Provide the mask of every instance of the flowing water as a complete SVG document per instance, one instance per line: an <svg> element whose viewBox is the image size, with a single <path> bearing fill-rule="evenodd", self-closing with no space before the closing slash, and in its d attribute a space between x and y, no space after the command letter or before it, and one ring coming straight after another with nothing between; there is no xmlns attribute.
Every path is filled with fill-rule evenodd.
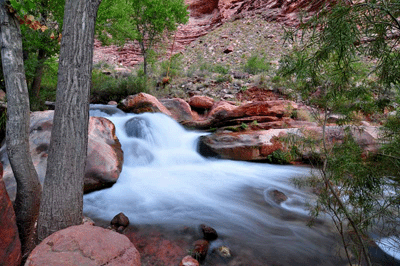
<svg viewBox="0 0 400 266"><path fill-rule="evenodd" d="M124 160L123 170L117 182L110 188L88 194L84 196L84 212L86 216L109 221L119 212L124 212L129 218L132 225L158 225L174 227L185 226L198 227L201 223L211 226L218 231L220 241L231 247L233 252L248 250L261 264L245 263L233 265L345 265L338 255L340 243L329 222L320 219L313 227L306 226L309 219L306 205L313 200L310 195L294 187L291 182L291 178L309 175L309 169L304 167L270 165L265 163L254 163L204 158L197 151L198 138L204 133L188 131L164 114L125 114L109 107L108 113L113 113L112 117L101 110L91 111L91 115L104 116L111 120L116 125L116 133L122 145ZM270 195L273 190L281 191L289 198L281 204L276 203Z"/></svg>

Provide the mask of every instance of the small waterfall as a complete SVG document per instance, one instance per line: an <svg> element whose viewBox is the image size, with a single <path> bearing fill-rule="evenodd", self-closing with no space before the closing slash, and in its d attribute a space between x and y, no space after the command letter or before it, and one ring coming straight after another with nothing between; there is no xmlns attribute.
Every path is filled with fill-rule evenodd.
<svg viewBox="0 0 400 266"><path fill-rule="evenodd" d="M118 212L124 212L129 218L132 224L149 224L179 226L197 226L204 223L214 227L223 238L250 248L268 261L274 260L279 261L280 265L339 265L335 250L339 245L330 227L321 221L311 228L306 225L309 218L305 206L313 198L291 185L291 178L309 175L309 168L286 166L203 158L197 151L197 141L203 133L187 131L172 119L162 114L126 114L108 109L102 111L100 107L91 111L91 115L108 117L116 126L116 133L122 145L124 153L124 163L122 172L117 182L110 188L84 195L84 212L86 216L110 221ZM289 199L278 205L270 196L272 190L282 191Z"/></svg>

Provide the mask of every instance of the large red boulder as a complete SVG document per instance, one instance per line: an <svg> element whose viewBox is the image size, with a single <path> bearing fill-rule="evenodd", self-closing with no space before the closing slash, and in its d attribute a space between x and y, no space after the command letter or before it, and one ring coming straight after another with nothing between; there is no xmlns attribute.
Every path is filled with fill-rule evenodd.
<svg viewBox="0 0 400 266"><path fill-rule="evenodd" d="M86 163L84 183L84 191L89 192L94 190L98 190L105 187L109 187L116 182L122 170L123 158L123 152L119 141L115 134L115 125L109 120L102 117L90 117L89 123L88 140L88 149Z"/></svg>
<svg viewBox="0 0 400 266"><path fill-rule="evenodd" d="M141 265L139 253L133 244L126 236L104 228L88 225L81 225L77 226L72 226L54 233L45 239L32 251L27 260L25 266L45 266L50 265L69 266L94 265L92 266L103 265L126 266L124 265L137 266Z"/></svg>
<svg viewBox="0 0 400 266"><path fill-rule="evenodd" d="M149 112L154 113L158 112L163 113L169 116L172 116L171 112L162 104L160 102L157 98L149 94L145 93L138 93L140 94L131 95L126 98L127 99L122 100L120 105L119 108L126 112L137 113L142 113Z"/></svg>
<svg viewBox="0 0 400 266"><path fill-rule="evenodd" d="M192 112L190 105L184 100L179 98L174 98L172 99L160 99L160 102L171 112L172 116L172 118L176 120L177 122L186 121L191 121L195 119Z"/></svg>
<svg viewBox="0 0 400 266"><path fill-rule="evenodd" d="M112 122L105 118L99 117L89 117L88 149L85 173L85 182L84 191L88 192L110 186L116 182L122 169L123 159L123 152L120 144L115 134L115 127ZM46 172L48 152L53 121L54 111L44 111L40 112L34 112L31 114L29 143L32 160L39 177L40 182L43 184ZM16 185L12 170L8 161L5 147L2 147L0 155L4 163L4 181L11 199L14 200L16 193Z"/></svg>
<svg viewBox="0 0 400 266"><path fill-rule="evenodd" d="M214 103L214 101L212 98L205 96L196 96L198 95L191 97L189 100L189 104L192 108L199 109L207 110L211 109Z"/></svg>
<svg viewBox="0 0 400 266"><path fill-rule="evenodd" d="M5 265L9 266L20 265L21 259L21 246L18 233L18 229L16 223L16 219L12 204L7 193L2 177L3 168L0 162L0 226L0 265Z"/></svg>

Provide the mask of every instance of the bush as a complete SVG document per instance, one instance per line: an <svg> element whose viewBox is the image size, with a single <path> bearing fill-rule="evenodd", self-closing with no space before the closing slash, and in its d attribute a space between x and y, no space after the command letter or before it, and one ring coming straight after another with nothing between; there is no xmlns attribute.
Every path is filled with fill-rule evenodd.
<svg viewBox="0 0 400 266"><path fill-rule="evenodd" d="M127 76L120 76L114 77L110 75L106 75L96 69L92 74L91 102L102 103L106 103L110 101L119 101L129 95L136 94L142 92L147 92L151 86L151 82L145 76L140 73L135 75L131 74Z"/></svg>
<svg viewBox="0 0 400 266"><path fill-rule="evenodd" d="M224 75L228 74L229 71L228 68L225 67L221 65L215 65L213 68L213 72L214 72Z"/></svg>
<svg viewBox="0 0 400 266"><path fill-rule="evenodd" d="M182 72L182 60L183 56L180 54L175 54L169 59L171 60L166 60L161 62L161 74L164 78L166 76L171 77L175 77L179 76Z"/></svg>
<svg viewBox="0 0 400 266"><path fill-rule="evenodd" d="M260 58L256 55L252 55L247 61L247 62L244 67L244 71L250 74L256 74L267 71L270 69L270 64L265 57Z"/></svg>

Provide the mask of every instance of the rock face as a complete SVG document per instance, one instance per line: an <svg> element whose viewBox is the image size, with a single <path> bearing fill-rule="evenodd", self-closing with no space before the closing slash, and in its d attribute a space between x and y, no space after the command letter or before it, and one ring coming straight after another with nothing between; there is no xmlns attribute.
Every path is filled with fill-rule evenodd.
<svg viewBox="0 0 400 266"><path fill-rule="evenodd" d="M115 128L112 122L107 119L99 117L90 117L89 124L88 155L86 163L85 176L85 182L84 191L88 192L110 186L116 182L122 169L123 159L123 153L119 142L115 134ZM30 131L30 150L32 159L42 185L44 180L46 171L47 163L48 150L50 142L50 138L54 111L44 111L42 112L35 112L31 114ZM1 159L5 166L4 171L4 181L11 199L14 200L16 191L16 183L7 157L5 144L0 151Z"/></svg>
<svg viewBox="0 0 400 266"><path fill-rule="evenodd" d="M32 251L26 262L25 266L36 265L63 265L67 266L91 265L95 266L100 265L119 265L123 266L128 265L137 266L141 265L139 252L127 237L118 233L99 227L88 225L80 225L66 228L51 235L44 240Z"/></svg>
<svg viewBox="0 0 400 266"><path fill-rule="evenodd" d="M1 162L0 164L0 225L0 265L4 265L15 266L20 265L21 259L21 246L18 233L18 229L16 223L16 219L12 204L7 193L3 180L1 179L3 170Z"/></svg>

